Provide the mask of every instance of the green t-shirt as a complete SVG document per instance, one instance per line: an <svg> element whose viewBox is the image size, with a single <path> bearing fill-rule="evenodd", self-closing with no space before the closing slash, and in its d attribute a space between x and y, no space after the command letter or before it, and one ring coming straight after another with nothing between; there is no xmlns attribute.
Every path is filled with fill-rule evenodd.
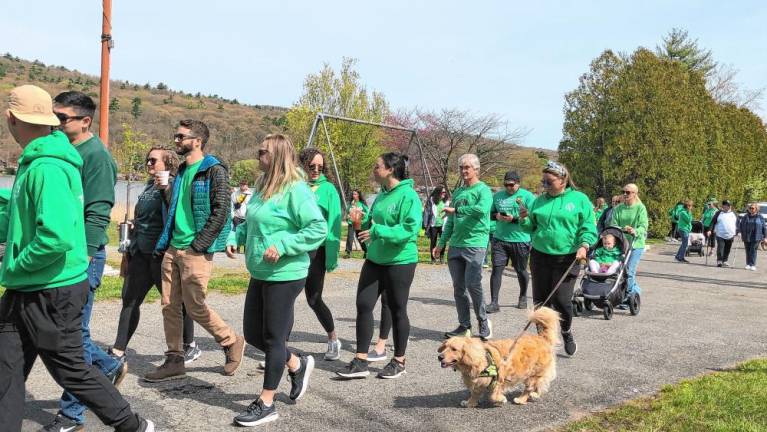
<svg viewBox="0 0 767 432"><path fill-rule="evenodd" d="M532 193L524 189L520 188L513 194L509 194L506 190L502 190L496 193L493 198L493 204L491 208L491 214L496 213L502 213L517 218L519 215L519 205L516 199L521 199L523 206L529 209L536 198ZM495 226L494 235L495 239L507 242L531 242L530 234L524 231L516 219L509 222L498 220Z"/></svg>
<svg viewBox="0 0 767 432"><path fill-rule="evenodd" d="M179 250L187 249L194 240L196 233L196 229L193 218L191 185L196 174L202 162L202 158L201 160L187 167L183 174L183 178L175 180L180 181L178 199L175 212L174 228L170 245Z"/></svg>

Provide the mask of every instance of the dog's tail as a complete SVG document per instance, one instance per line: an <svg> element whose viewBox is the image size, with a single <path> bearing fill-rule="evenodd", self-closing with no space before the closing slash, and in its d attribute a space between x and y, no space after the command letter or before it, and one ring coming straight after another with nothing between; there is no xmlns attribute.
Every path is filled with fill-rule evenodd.
<svg viewBox="0 0 767 432"><path fill-rule="evenodd" d="M542 307L529 313L528 319L537 326L539 335L548 341L552 345L556 345L559 339L560 327L560 314L551 308L546 307Z"/></svg>

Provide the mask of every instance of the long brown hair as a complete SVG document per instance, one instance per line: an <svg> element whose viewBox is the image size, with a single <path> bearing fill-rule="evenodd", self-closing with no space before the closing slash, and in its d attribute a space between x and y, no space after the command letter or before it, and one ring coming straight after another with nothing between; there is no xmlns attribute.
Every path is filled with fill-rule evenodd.
<svg viewBox="0 0 767 432"><path fill-rule="evenodd" d="M255 186L255 191L260 194L263 200L265 201L286 189L293 182L306 180L302 170L298 167L298 163L295 148L290 140L287 136L280 134L271 134L266 136L263 142L271 157L269 167L257 178Z"/></svg>
<svg viewBox="0 0 767 432"><path fill-rule="evenodd" d="M179 165L179 160L174 150L167 146L155 145L147 152L145 159L148 158L152 151L162 151L162 159L167 171L169 171L171 176L175 176L177 173Z"/></svg>

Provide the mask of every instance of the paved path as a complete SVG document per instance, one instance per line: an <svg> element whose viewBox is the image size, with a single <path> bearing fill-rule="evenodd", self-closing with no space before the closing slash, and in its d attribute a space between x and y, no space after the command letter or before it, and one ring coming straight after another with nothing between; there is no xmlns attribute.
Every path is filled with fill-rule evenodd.
<svg viewBox="0 0 767 432"><path fill-rule="evenodd" d="M486 403L478 409L457 408L466 394L457 373L439 368L435 351L445 330L454 328L456 321L449 275L445 266L419 265L409 307L412 328L408 351L408 374L401 379L388 381L375 379L347 382L331 381L332 372L344 363L319 361L308 394L296 405L290 404L286 395L289 387L285 380L280 384L278 408L281 420L264 428L269 431L350 430L445 430L545 430L585 413L656 391L664 384L728 366L749 358L767 355L767 336L765 332L767 301L767 254L760 252L759 272L703 266L703 258L691 258L693 264L672 264L673 246L661 246L646 254L640 268L643 293L643 312L635 318L619 310L611 322L603 320L601 312L575 319L574 332L580 348L574 358L559 355L558 376L549 393L538 402L522 407L511 405L493 409ZM249 347L244 364L233 378L220 375L223 357L210 336L198 327L198 340L205 352L188 370L188 379L152 386L137 379L161 362L164 344L158 303L145 305L141 323L129 350L131 372L121 389L136 410L156 422L160 431L207 431L236 430L230 425L233 415L248 405L263 381L256 369L256 352ZM338 333L345 342L344 362L352 358L354 331L354 293L361 261L344 260L340 269L327 279L325 298L336 317ZM55 415L59 390L39 361L29 380L24 430L36 430ZM291 346L321 356L325 346L320 325L302 297L297 305ZM502 312L493 316L496 337L513 337L524 324L524 313L510 306L517 292L515 279L505 278L502 294ZM105 345L113 342L120 305L116 302L97 303L93 320L94 338ZM210 295L210 304L236 327L241 330L243 296ZM88 431L107 430L89 413ZM744 265L743 248L735 250L737 265ZM483 282L487 288L489 273Z"/></svg>

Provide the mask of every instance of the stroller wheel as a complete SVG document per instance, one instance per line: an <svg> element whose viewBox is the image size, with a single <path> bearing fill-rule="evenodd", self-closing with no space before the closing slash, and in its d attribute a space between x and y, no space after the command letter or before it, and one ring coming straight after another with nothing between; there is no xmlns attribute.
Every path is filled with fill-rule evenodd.
<svg viewBox="0 0 767 432"><path fill-rule="evenodd" d="M604 319L607 320L611 320L611 319L613 315L613 308L611 304L608 303L604 306L603 311Z"/></svg>
<svg viewBox="0 0 767 432"><path fill-rule="evenodd" d="M629 307L631 315L637 315L640 313L641 303L641 298L639 294L634 294L630 297L629 302Z"/></svg>
<svg viewBox="0 0 767 432"><path fill-rule="evenodd" d="M593 302L592 304L591 300L584 300L584 306L585 310L592 311L593 309Z"/></svg>
<svg viewBox="0 0 767 432"><path fill-rule="evenodd" d="M573 299L572 304L572 310L573 316L577 316L576 317L580 315L581 309L580 309L577 301Z"/></svg>

